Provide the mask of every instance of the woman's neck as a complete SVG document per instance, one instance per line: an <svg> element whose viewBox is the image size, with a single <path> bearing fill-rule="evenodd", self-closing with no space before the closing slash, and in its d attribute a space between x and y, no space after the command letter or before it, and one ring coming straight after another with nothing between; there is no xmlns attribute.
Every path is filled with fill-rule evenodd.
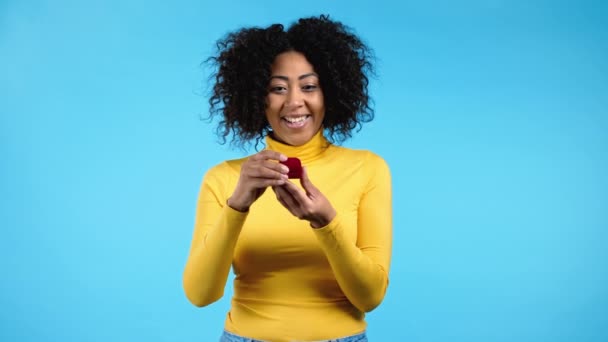
<svg viewBox="0 0 608 342"><path fill-rule="evenodd" d="M266 149L280 152L288 157L294 157L298 158L305 164L319 158L321 154L332 144L323 137L323 129L320 129L310 140L303 144L298 146L289 145L277 139L271 131L266 137Z"/></svg>

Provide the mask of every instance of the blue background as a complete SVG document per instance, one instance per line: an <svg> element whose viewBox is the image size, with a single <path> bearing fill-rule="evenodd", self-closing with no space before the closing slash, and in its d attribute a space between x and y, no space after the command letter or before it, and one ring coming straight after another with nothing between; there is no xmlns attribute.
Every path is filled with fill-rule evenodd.
<svg viewBox="0 0 608 342"><path fill-rule="evenodd" d="M389 291L382 305L368 316L370 340L429 341L608 341L608 4L602 1L527 1L521 0L407 1L389 5L378 2L328 1L289 2L279 1L28 1L2 0L0 4L0 341L217 341L229 306L230 282L224 299L202 310L190 305L182 292L181 277L191 238L196 199L203 174L211 165L245 154L217 144L213 126L199 119L207 113L207 71L199 65L211 53L215 40L237 27L291 22L300 16L327 13L353 27L376 52L379 77L371 85L377 117L345 146L374 150L390 163L394 179L394 250Z"/></svg>

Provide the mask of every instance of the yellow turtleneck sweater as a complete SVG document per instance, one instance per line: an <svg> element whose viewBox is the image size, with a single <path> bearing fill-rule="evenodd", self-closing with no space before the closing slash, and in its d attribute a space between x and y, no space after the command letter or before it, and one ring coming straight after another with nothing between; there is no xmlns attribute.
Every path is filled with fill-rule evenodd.
<svg viewBox="0 0 608 342"><path fill-rule="evenodd" d="M308 223L293 216L278 202L272 189L267 189L245 214L237 211L225 204L236 186L244 159L226 161L210 169L204 177L199 197L192 243L183 278L184 289L189 300L197 306L205 306L221 298L232 264L235 275L232 305L225 322L225 330L238 335L267 341L320 340L349 336L365 331L364 313L374 309L383 299L388 283L392 236L391 180L388 166L382 158L368 151L353 150L329 144L320 131L309 142L301 146L288 146L267 136L266 148L300 159L307 170L310 180L328 199L338 214L326 227L312 229ZM291 180L300 187L298 179Z"/></svg>

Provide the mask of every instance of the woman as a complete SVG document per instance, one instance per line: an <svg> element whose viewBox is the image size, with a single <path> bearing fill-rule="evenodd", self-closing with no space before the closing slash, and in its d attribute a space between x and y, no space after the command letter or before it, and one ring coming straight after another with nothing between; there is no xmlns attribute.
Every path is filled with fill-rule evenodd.
<svg viewBox="0 0 608 342"><path fill-rule="evenodd" d="M343 148L331 143L344 141L360 123L373 119L373 111L369 105L367 73L372 72L370 50L341 23L322 16L301 19L286 31L278 24L265 28L245 28L230 34L218 43L218 56L211 59L218 67L211 99L211 113L221 115L220 131L224 138L232 134L235 144L265 140L265 149L247 158L226 161L210 169L204 177L198 201L193 238L183 280L186 295L194 305L202 307L221 299L231 265L236 275L231 308L227 316L222 341L317 341L321 340L366 341L364 315L380 304L387 288L392 234L391 190L389 169L383 159L371 152ZM284 163L288 157L298 158L303 166L299 181L288 179L289 169Z"/></svg>

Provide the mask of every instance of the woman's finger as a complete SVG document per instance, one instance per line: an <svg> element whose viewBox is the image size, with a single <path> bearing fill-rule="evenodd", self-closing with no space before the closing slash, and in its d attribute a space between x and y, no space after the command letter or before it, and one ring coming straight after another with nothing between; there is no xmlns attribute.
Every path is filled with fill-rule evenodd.
<svg viewBox="0 0 608 342"><path fill-rule="evenodd" d="M287 173L283 173L281 169L277 170L272 168L268 168L266 164L257 162L246 166L244 172L250 177L255 178L278 179L287 179ZM267 163L274 164L271 161ZM274 163L275 164L279 163Z"/></svg>
<svg viewBox="0 0 608 342"><path fill-rule="evenodd" d="M279 186L273 186L272 188L275 193L275 195L280 204L284 206L286 208L291 212L290 208L289 207L285 201L284 201L282 196L281 196L279 191L277 189L281 187Z"/></svg>
<svg viewBox="0 0 608 342"><path fill-rule="evenodd" d="M307 169L308 168L304 167L302 169L302 176L300 180L300 182L306 193L314 196L315 195L319 193L319 190L313 185L308 176Z"/></svg>
<svg viewBox="0 0 608 342"><path fill-rule="evenodd" d="M254 182L254 187L259 188L265 188L271 186L281 186L283 185L288 181L284 179L256 179Z"/></svg>
<svg viewBox="0 0 608 342"><path fill-rule="evenodd" d="M279 152L270 150L264 150L250 157L249 160L258 161L263 160L267 160L286 161L288 157Z"/></svg>
<svg viewBox="0 0 608 342"><path fill-rule="evenodd" d="M310 199L304 191L303 191L294 184L290 182L286 182L283 187L298 203L301 206L308 206L310 203Z"/></svg>
<svg viewBox="0 0 608 342"><path fill-rule="evenodd" d="M285 189L285 185L281 186L272 187L280 203L290 211L295 216L299 217L301 211L298 203L289 192ZM286 182L285 184L290 183Z"/></svg>
<svg viewBox="0 0 608 342"><path fill-rule="evenodd" d="M268 160L264 160L266 161L263 161L263 166L271 170L273 170L279 172L279 173L287 175L289 171L289 168L285 165L272 161Z"/></svg>

